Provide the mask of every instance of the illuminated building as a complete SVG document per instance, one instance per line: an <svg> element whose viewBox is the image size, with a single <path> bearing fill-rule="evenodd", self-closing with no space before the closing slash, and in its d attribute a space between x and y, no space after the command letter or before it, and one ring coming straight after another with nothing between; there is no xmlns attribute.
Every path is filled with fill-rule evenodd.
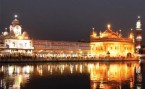
<svg viewBox="0 0 145 89"><path fill-rule="evenodd" d="M142 36L141 31L142 33L141 23L140 16L138 16L138 19L136 23L136 52L138 53L141 48L142 44L141 45L142 40Z"/></svg>
<svg viewBox="0 0 145 89"><path fill-rule="evenodd" d="M107 29L103 32L100 32L98 35L94 30L95 30L94 27L90 35L90 42L79 42L61 41L41 40L34 40L36 39L31 40L27 32L22 32L22 28L19 22L18 17L16 14L15 17L11 24L9 28L10 32L6 31L8 30L6 28L5 30L0 37L0 47L1 53L5 54L22 53L30 54L34 56L40 57L44 57L48 58L48 57L52 58L53 57L70 58L74 57L85 58L90 58L109 57L133 57L135 53L134 54L135 49L134 35L132 29L127 38L122 37L121 30L119 31L121 32L113 32L111 28L111 25L108 25ZM137 41L141 46L141 24L140 20L138 20L137 25Z"/></svg>
<svg viewBox="0 0 145 89"><path fill-rule="evenodd" d="M131 28L131 32L129 34L128 38L123 38L120 30L120 33L116 32L113 32L110 25L108 25L108 29L103 32L100 32L100 33L99 37L96 32L95 32L93 27L93 30L90 36L90 42L76 42L62 41L58 41L40 40L33 40L34 50L35 54L44 54L41 56L51 55L49 56L56 57L96 57L94 58L103 57L108 57L106 56L113 57L132 57L134 54L134 35L132 30ZM45 54L47 55L44 55Z"/></svg>
<svg viewBox="0 0 145 89"><path fill-rule="evenodd" d="M83 57L87 56L85 57L89 56L90 52L90 43L88 42L76 42L62 41L58 41L42 40L33 40L34 49L34 53L37 54L44 54L41 56L45 56L45 54L50 56L53 57Z"/></svg>
<svg viewBox="0 0 145 89"><path fill-rule="evenodd" d="M68 57L81 57L88 56L90 52L90 43L88 42L76 42L62 41L58 41L40 40L31 40L29 37L28 33L24 31L25 32L22 32L22 28L19 22L18 17L19 16L15 15L13 20L9 28L10 32L7 31L7 27L0 37L0 43L1 41L0 47L2 55L3 54L10 54L21 53L30 54L42 57Z"/></svg>
<svg viewBox="0 0 145 89"><path fill-rule="evenodd" d="M32 53L33 47L32 40L29 39L29 37L28 33L24 31L25 32L22 32L22 28L19 22L18 17L17 15L13 16L15 17L11 24L9 30L10 28L10 32L7 31L7 27L5 30L0 36L0 40L1 44L0 42L1 53L7 54L12 53L10 54L17 53L28 53L28 54Z"/></svg>
<svg viewBox="0 0 145 89"><path fill-rule="evenodd" d="M109 24L107 28L104 32L100 32L99 35L94 31L94 27L93 30L90 35L90 41L91 49L91 53L95 55L100 57L101 56L108 56L115 57L124 56L126 57L127 55L130 56L133 54L134 54L134 35L132 31L131 29L131 31L128 37L129 38L123 38L120 30L120 32L113 32L110 25Z"/></svg>

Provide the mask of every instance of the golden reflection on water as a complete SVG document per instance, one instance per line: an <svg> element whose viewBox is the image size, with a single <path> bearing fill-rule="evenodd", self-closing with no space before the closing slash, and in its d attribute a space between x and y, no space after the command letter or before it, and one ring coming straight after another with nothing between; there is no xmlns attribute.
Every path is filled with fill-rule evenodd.
<svg viewBox="0 0 145 89"><path fill-rule="evenodd" d="M109 89L113 89L113 87L118 88L120 89L121 87L121 83L124 83L122 82L127 80L130 81L130 88L133 87L132 82L133 84L134 74L134 68L140 65L137 64L139 63L96 63L98 64L90 65L88 67L90 72L91 88L92 89L100 88ZM114 84L113 86L111 85Z"/></svg>
<svg viewBox="0 0 145 89"><path fill-rule="evenodd" d="M138 62L123 62L125 63L120 62L116 63L117 62L94 62L96 63L91 62L89 63L84 62L80 63L52 63L34 64L20 65L16 64L6 65L7 64L0 65L0 75L4 75L0 77L0 88L20 89L21 85L25 85L25 83L29 82L29 80L33 75L33 77L38 76L43 76L60 75L66 74L81 73L89 73L90 75L90 85L91 89L95 89L100 88L106 89L121 88L121 84L125 81L129 81L129 84L130 88L133 87L134 75L134 68L138 66L139 66Z"/></svg>

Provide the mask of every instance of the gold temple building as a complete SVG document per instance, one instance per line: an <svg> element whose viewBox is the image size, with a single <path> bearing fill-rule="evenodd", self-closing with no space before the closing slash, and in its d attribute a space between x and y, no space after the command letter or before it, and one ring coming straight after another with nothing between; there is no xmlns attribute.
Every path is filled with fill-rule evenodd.
<svg viewBox="0 0 145 89"><path fill-rule="evenodd" d="M90 35L90 45L92 54L96 55L97 56L104 56L119 57L121 56L128 57L126 56L130 57L134 55L134 35L131 29L131 33L130 31L128 38L126 38L122 37L121 30L118 34L118 32L113 32L110 25L108 25L106 30L104 32L100 32L99 35L94 31L94 27L93 30Z"/></svg>

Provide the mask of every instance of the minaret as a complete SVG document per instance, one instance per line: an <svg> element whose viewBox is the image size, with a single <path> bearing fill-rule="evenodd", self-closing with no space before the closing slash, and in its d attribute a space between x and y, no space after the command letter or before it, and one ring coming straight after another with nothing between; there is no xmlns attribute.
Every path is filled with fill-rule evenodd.
<svg viewBox="0 0 145 89"><path fill-rule="evenodd" d="M135 47L136 45L135 49L136 47L136 52L139 53L140 48L141 50L142 42L142 33L141 35L142 30L141 25L141 20L139 15L136 23L136 42Z"/></svg>
<svg viewBox="0 0 145 89"><path fill-rule="evenodd" d="M131 39L134 39L133 29L132 28L129 34L129 38Z"/></svg>
<svg viewBox="0 0 145 89"><path fill-rule="evenodd" d="M95 28L93 26L92 31L90 35L90 41L91 41L95 38L97 37L97 33L95 32Z"/></svg>
<svg viewBox="0 0 145 89"><path fill-rule="evenodd" d="M122 33L121 32L122 30L120 28L119 33L119 38L122 38Z"/></svg>

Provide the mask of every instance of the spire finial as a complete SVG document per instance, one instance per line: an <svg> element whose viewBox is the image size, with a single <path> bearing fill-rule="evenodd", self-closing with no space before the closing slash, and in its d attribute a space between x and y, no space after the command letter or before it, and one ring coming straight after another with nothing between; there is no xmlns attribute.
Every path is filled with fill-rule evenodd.
<svg viewBox="0 0 145 89"><path fill-rule="evenodd" d="M107 26L107 27L110 31L111 26L109 23Z"/></svg>
<svg viewBox="0 0 145 89"><path fill-rule="evenodd" d="M122 32L121 28L119 31L121 35L121 30Z"/></svg>
<svg viewBox="0 0 145 89"><path fill-rule="evenodd" d="M138 16L138 20L139 19L142 17Z"/></svg>
<svg viewBox="0 0 145 89"><path fill-rule="evenodd" d="M92 27L93 33L94 31L94 29L96 28Z"/></svg>
<svg viewBox="0 0 145 89"><path fill-rule="evenodd" d="M18 15L16 14L15 13L14 18L18 18Z"/></svg>

